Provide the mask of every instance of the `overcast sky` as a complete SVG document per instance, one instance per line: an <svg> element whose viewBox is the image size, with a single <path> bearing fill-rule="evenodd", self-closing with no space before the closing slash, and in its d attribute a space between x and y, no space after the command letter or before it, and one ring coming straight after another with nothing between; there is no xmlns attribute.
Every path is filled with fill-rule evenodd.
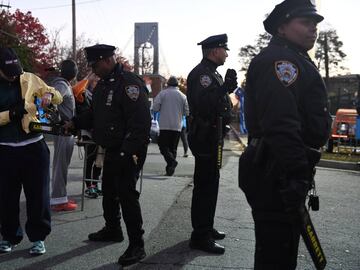
<svg viewBox="0 0 360 270"><path fill-rule="evenodd" d="M133 62L134 22L159 22L160 62L160 73L165 76L169 74L186 77L189 72L201 59L201 49L196 44L210 35L227 33L229 38L229 56L224 66L218 70L224 75L226 68L233 68L237 70L241 68L238 55L239 48L248 44L253 44L258 35L264 32L262 23L264 16L272 10L275 5L282 1L276 0L225 0L219 1L207 0L76 0L77 26L77 36L82 34L96 42L114 45L123 51L123 55ZM319 25L320 29L336 28L340 40L344 42L343 51L348 55L345 64L352 73L360 74L360 41L358 28L360 24L360 0L321 0L319 11L325 18L324 22ZM23 12L31 11L34 17L37 17L49 32L61 29L61 41L71 44L72 33L71 0L34 0L30 1L20 0L1 0L5 4L9 3L12 7L11 12L18 8Z"/></svg>

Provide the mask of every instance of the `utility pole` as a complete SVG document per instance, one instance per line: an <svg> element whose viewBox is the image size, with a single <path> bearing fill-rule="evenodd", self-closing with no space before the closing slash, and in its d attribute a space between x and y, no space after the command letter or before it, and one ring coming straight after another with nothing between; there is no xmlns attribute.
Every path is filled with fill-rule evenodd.
<svg viewBox="0 0 360 270"><path fill-rule="evenodd" d="M76 10L75 5L76 7L75 0L72 0L72 52L73 60L76 61Z"/></svg>
<svg viewBox="0 0 360 270"><path fill-rule="evenodd" d="M329 85L329 57L328 52L329 54L328 39L327 34L325 31L324 40L324 51L325 69L325 81L327 88Z"/></svg>

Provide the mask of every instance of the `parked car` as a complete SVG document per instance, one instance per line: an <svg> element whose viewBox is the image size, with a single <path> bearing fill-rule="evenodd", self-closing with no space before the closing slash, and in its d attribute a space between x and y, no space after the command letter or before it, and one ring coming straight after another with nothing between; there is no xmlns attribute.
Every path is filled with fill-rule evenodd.
<svg viewBox="0 0 360 270"><path fill-rule="evenodd" d="M340 144L349 146L353 146L360 145L360 140L356 139L356 129L357 113L356 109L338 109L336 113L335 119L333 120L331 132L330 137L327 144L326 152L333 152L333 147Z"/></svg>

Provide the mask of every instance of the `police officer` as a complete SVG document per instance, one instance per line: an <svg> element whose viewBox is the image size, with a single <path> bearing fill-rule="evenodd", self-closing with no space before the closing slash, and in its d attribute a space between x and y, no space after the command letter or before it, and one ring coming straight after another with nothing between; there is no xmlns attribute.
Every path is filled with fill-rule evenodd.
<svg viewBox="0 0 360 270"><path fill-rule="evenodd" d="M188 138L189 142L189 146L195 158L194 185L191 212L191 218L193 230L189 244L191 248L217 254L222 254L226 251L224 247L214 241L224 239L225 233L217 231L214 227L214 221L219 185L219 170L217 166L217 145L218 135L222 138L226 134L217 134L217 120L220 116L223 119L222 130L225 130L225 125L229 123L230 117L231 104L228 93L234 90L237 86L237 78L235 70L229 69L227 71L224 82L220 74L216 70L218 66L223 65L228 55L227 38L227 34L222 34L209 37L198 44L202 46L203 58L201 62L189 73L187 80L187 95L190 112L190 126Z"/></svg>
<svg viewBox="0 0 360 270"><path fill-rule="evenodd" d="M144 234L142 216L139 201L139 194L136 188L136 182L139 172L145 160L150 129L151 121L147 89L143 81L133 73L124 70L122 65L117 63L114 55L115 47L110 45L99 44L85 48L87 60L93 71L100 79L95 87L90 110L76 117L70 122L66 123L65 128L92 129L93 141L105 149L102 184L103 196L103 207L105 223L105 227L97 232L89 234L89 241L115 241L120 242L124 240L120 222L120 204L129 239L129 245L124 254L120 256L118 263L122 265L129 265L137 262L145 257L143 234Z"/></svg>
<svg viewBox="0 0 360 270"><path fill-rule="evenodd" d="M312 0L286 0L276 6L264 22L265 30L273 36L268 46L252 60L247 73L245 96L245 116L249 134L248 147L239 160L239 184L244 192L251 207L255 226L256 245L255 250L255 269L278 270L290 270L296 268L300 229L298 215L299 208L303 206L312 181L314 167L320 158L319 148L325 144L328 138L331 121L327 106L327 92L321 76L307 53L314 46L317 36L317 24L324 19L318 13Z"/></svg>

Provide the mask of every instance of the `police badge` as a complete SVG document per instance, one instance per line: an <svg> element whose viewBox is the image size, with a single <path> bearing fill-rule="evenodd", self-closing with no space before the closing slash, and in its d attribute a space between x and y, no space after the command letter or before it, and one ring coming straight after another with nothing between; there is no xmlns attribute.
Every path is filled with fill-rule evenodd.
<svg viewBox="0 0 360 270"><path fill-rule="evenodd" d="M291 85L292 83L296 81L298 74L298 69L296 65L288 61L279 61L275 62L275 68L276 74L278 78L285 87L287 87Z"/></svg>
<svg viewBox="0 0 360 270"><path fill-rule="evenodd" d="M210 84L211 86L212 81L210 77L207 75L201 75L200 78L200 84L205 88L207 88Z"/></svg>
<svg viewBox="0 0 360 270"><path fill-rule="evenodd" d="M131 100L136 101L138 99L139 95L139 87L136 85L129 85L125 87L125 90L127 95Z"/></svg>

